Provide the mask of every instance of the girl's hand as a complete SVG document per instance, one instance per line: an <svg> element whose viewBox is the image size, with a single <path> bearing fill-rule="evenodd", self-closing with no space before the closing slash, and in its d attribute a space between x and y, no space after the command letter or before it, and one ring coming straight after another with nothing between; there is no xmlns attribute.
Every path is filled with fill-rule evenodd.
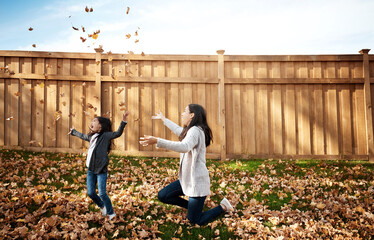
<svg viewBox="0 0 374 240"><path fill-rule="evenodd" d="M160 120L165 121L165 116L161 113L160 109L158 114L157 112L155 116L152 116L152 119L162 119Z"/></svg>
<svg viewBox="0 0 374 240"><path fill-rule="evenodd" d="M75 129L73 125L72 127L68 133L67 135L71 135L73 130Z"/></svg>
<svg viewBox="0 0 374 240"><path fill-rule="evenodd" d="M123 115L123 121L126 122L127 120L127 118L130 113L131 112L126 111Z"/></svg>
<svg viewBox="0 0 374 240"><path fill-rule="evenodd" d="M143 136L145 137L141 137L139 143L143 146L145 146L152 145L157 143L157 138L153 136L145 135Z"/></svg>

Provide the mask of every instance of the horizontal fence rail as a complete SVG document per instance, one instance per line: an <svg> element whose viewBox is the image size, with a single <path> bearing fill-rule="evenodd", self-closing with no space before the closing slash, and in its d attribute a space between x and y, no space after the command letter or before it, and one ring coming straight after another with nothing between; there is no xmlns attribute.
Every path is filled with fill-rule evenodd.
<svg viewBox="0 0 374 240"><path fill-rule="evenodd" d="M374 56L368 54L369 49L363 49L360 54L346 55L236 56L225 55L223 50L217 51L218 55L145 55L104 53L102 49L96 49L96 53L75 53L0 51L0 147L5 148L19 148L40 151L83 152L88 148L88 143L74 137L66 136L73 125L78 131L88 132L88 126L94 116L102 115L111 118L115 130L118 126L125 108L131 112L128 124L123 135L114 141L116 154L162 157L178 157L177 153L166 151L152 146L144 147L139 144L139 138L145 134L175 140L179 140L159 121L151 120L151 116L160 110L172 121L181 124L180 114L189 103L197 103L203 105L207 112L208 122L213 132L213 144L207 149L209 158L259 158L352 159L373 160L373 133L371 84L374 80Z"/></svg>

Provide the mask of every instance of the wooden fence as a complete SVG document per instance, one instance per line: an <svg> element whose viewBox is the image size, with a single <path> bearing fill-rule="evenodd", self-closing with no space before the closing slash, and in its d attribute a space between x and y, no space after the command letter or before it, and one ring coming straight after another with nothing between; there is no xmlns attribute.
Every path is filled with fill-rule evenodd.
<svg viewBox="0 0 374 240"><path fill-rule="evenodd" d="M179 155L152 146L142 147L138 142L140 136L147 134L174 140L178 139L158 121L151 120L151 115L160 110L174 122L180 123L180 114L189 103L199 103L205 107L209 124L213 130L214 142L208 149L208 158L259 158L358 159L373 160L373 121L371 87L370 82L374 82L374 56L368 54L368 49L362 49L358 55L231 56L224 55L224 51L217 51L217 55L202 56L196 55L144 55L103 53L103 49L96 49L96 53L77 53L0 51L0 145L4 148L21 148L38 151L51 151L74 152L85 151L89 144L74 137L66 136L73 125L78 131L87 132L89 123L95 115L106 115L112 119L114 130L118 126L123 111L126 107L131 113L124 135L115 141L115 152L129 155L175 157Z"/></svg>

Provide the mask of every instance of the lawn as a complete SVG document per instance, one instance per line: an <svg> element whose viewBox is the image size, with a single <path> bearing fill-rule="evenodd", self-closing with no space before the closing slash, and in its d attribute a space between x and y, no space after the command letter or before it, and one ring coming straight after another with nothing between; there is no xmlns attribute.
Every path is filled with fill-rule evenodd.
<svg viewBox="0 0 374 240"><path fill-rule="evenodd" d="M112 155L109 170L108 193L112 200L117 217L112 221L102 217L99 210L86 195L86 177L85 156L73 154L49 153L38 153L22 151L0 150L0 239L38 239L96 239L100 238L115 239L123 238L134 239L293 239L371 239L374 234L374 164L362 161L330 161L308 160L303 161L274 159L264 160L234 160L228 161L208 160L207 164L211 178L211 196L207 198L206 209L216 206L224 196L232 202L236 209L234 213L224 215L203 227L191 225L186 219L186 211L177 207L160 203L157 198L158 191L171 182L177 179L179 159L166 158L132 158Z"/></svg>

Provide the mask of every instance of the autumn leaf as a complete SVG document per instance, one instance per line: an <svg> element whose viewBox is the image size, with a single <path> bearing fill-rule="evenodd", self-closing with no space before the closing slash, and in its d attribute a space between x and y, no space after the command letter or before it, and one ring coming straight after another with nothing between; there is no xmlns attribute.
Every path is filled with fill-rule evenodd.
<svg viewBox="0 0 374 240"><path fill-rule="evenodd" d="M126 34L126 39L130 39L131 38L131 34Z"/></svg>
<svg viewBox="0 0 374 240"><path fill-rule="evenodd" d="M85 27L83 26L81 26L83 32L85 32Z"/></svg>
<svg viewBox="0 0 374 240"><path fill-rule="evenodd" d="M13 94L18 97L21 95L21 94L18 90L16 93Z"/></svg>
<svg viewBox="0 0 374 240"><path fill-rule="evenodd" d="M145 53L143 52L142 51L141 56L145 56Z"/></svg>
<svg viewBox="0 0 374 240"><path fill-rule="evenodd" d="M12 116L5 119L8 121L10 121L14 119L14 117Z"/></svg>
<svg viewBox="0 0 374 240"><path fill-rule="evenodd" d="M140 41L137 39L136 38L135 43L138 43Z"/></svg>
<svg viewBox="0 0 374 240"><path fill-rule="evenodd" d="M79 31L79 29L73 26L72 27L73 29L77 31Z"/></svg>
<svg viewBox="0 0 374 240"><path fill-rule="evenodd" d="M93 12L93 8L91 6L90 11L91 12Z"/></svg>
<svg viewBox="0 0 374 240"><path fill-rule="evenodd" d="M92 36L92 38L96 40L98 38L98 34L95 34L95 32Z"/></svg>
<svg viewBox="0 0 374 240"><path fill-rule="evenodd" d="M81 37L80 38L82 42L84 42L88 39Z"/></svg>
<svg viewBox="0 0 374 240"><path fill-rule="evenodd" d="M149 233L143 229L143 230L139 232L139 237L145 239L143 238L147 238L149 235Z"/></svg>
<svg viewBox="0 0 374 240"><path fill-rule="evenodd" d="M40 104L44 104L44 100L42 99L38 102L40 102Z"/></svg>
<svg viewBox="0 0 374 240"><path fill-rule="evenodd" d="M85 10L87 12L91 11L90 10L86 5Z"/></svg>
<svg viewBox="0 0 374 240"><path fill-rule="evenodd" d="M131 7L127 7L126 14L129 14L130 8Z"/></svg>
<svg viewBox="0 0 374 240"><path fill-rule="evenodd" d="M36 48L36 44L32 44L32 47Z"/></svg>
<svg viewBox="0 0 374 240"><path fill-rule="evenodd" d="M27 30L32 31L33 31L33 28L31 27Z"/></svg>

